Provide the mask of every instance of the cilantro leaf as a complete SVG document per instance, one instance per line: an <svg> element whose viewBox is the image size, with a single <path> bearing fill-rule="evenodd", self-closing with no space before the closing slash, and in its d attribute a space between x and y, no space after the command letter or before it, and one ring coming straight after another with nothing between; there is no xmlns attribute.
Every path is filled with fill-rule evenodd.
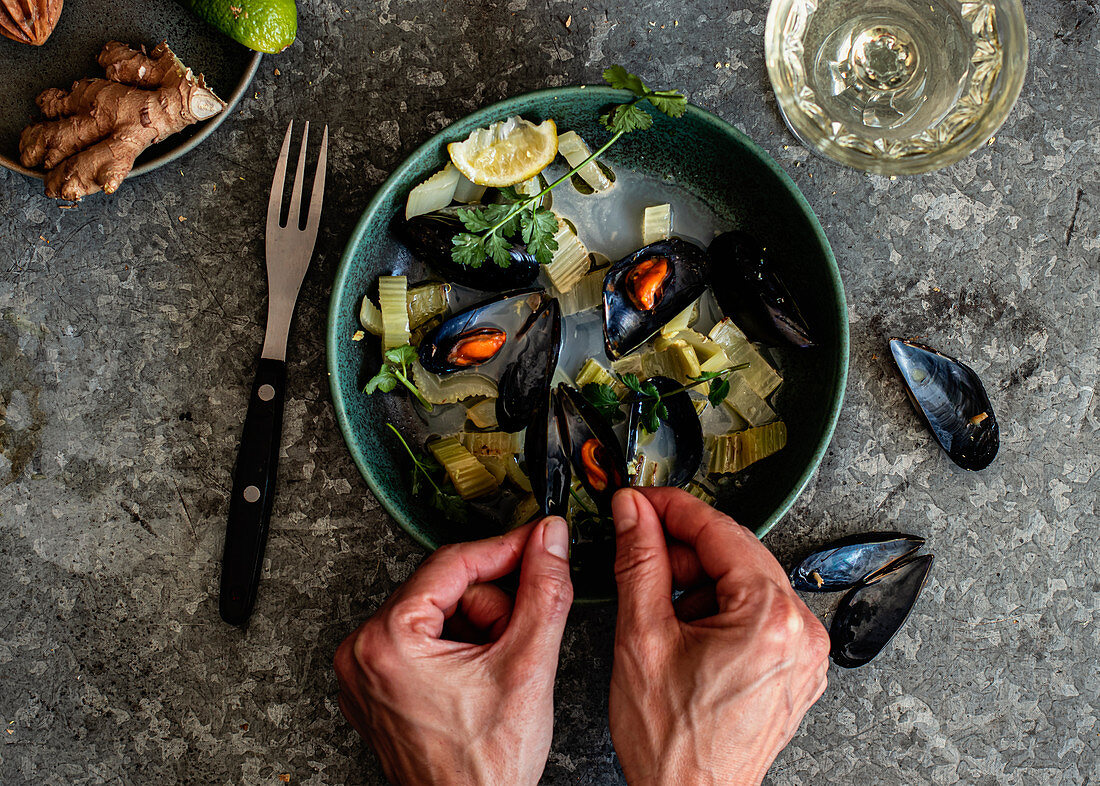
<svg viewBox="0 0 1100 786"><path fill-rule="evenodd" d="M642 82L639 77L629 72L622 66L617 64L611 66L603 71L603 78L612 88L629 90L639 97L645 96L648 91Z"/></svg>
<svg viewBox="0 0 1100 786"><path fill-rule="evenodd" d="M506 239L500 234L494 232L485 237L485 247L486 255L491 258L496 265L503 268L510 266L511 258L509 253L510 249L510 245Z"/></svg>
<svg viewBox="0 0 1100 786"><path fill-rule="evenodd" d="M418 355L416 349L407 344L402 346L394 347L385 351L384 356L385 360L395 364L406 366L416 361Z"/></svg>
<svg viewBox="0 0 1100 786"><path fill-rule="evenodd" d="M388 366L383 365L376 375L367 382L364 388L364 393L368 394L372 394L376 391L386 393L390 392L395 388L398 381Z"/></svg>
<svg viewBox="0 0 1100 786"><path fill-rule="evenodd" d="M584 385L581 390L582 394L599 412L603 417L612 423L620 421L625 417L621 410L621 403L613 388L609 385L591 382Z"/></svg>
<svg viewBox="0 0 1100 786"><path fill-rule="evenodd" d="M666 90L651 93L646 96L647 100L659 111L666 115L676 118L681 117L685 112L687 105L687 98L677 91L673 90Z"/></svg>
<svg viewBox="0 0 1100 786"><path fill-rule="evenodd" d="M600 117L600 122L611 132L615 134L632 132L638 130L645 130L651 127L653 123L653 117L632 102L630 103L617 105L606 114Z"/></svg>
<svg viewBox="0 0 1100 786"><path fill-rule="evenodd" d="M730 390L730 385L727 379L714 379L711 383L708 395L708 400L712 406L717 407L724 401Z"/></svg>
<svg viewBox="0 0 1100 786"><path fill-rule="evenodd" d="M498 191L499 197L509 204L513 204L525 200L527 195L521 193L513 186L505 186L499 188Z"/></svg>
<svg viewBox="0 0 1100 786"><path fill-rule="evenodd" d="M657 411L657 402L653 401L647 401L642 410L642 425L644 429L650 433L655 433L659 430L660 423Z"/></svg>
<svg viewBox="0 0 1100 786"><path fill-rule="evenodd" d="M636 374L630 373L619 374L619 380L629 389L635 392L641 393L641 385Z"/></svg>
<svg viewBox="0 0 1100 786"><path fill-rule="evenodd" d="M452 240L452 258L456 263L467 267L476 268L480 267L486 256L483 238L471 233L458 233Z"/></svg>
<svg viewBox="0 0 1100 786"><path fill-rule="evenodd" d="M648 397L657 400L661 399L661 394L654 383L650 381L640 384L639 392Z"/></svg>
<svg viewBox="0 0 1100 786"><path fill-rule="evenodd" d="M471 232L481 232L489 230L495 222L492 220L488 207L479 209L472 208L460 209L456 212L459 218L467 230Z"/></svg>

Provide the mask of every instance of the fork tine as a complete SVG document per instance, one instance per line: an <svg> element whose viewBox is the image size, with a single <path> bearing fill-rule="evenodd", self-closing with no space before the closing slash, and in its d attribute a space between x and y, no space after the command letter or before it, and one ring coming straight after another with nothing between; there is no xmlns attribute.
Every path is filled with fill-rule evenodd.
<svg viewBox="0 0 1100 786"><path fill-rule="evenodd" d="M304 187L304 172L308 142L309 124L307 120L304 127L301 145L289 205L286 227L290 229L297 229L299 224L300 209L302 194Z"/></svg>
<svg viewBox="0 0 1100 786"><path fill-rule="evenodd" d="M277 162L270 194L267 215L267 226L269 231L273 228L278 228L279 224L286 169L293 126L293 119L288 126Z"/></svg>
<svg viewBox="0 0 1100 786"><path fill-rule="evenodd" d="M313 238L316 237L322 205L327 162L328 128L326 123L324 127L322 139L317 161L317 165L314 176L307 221L305 232Z"/></svg>

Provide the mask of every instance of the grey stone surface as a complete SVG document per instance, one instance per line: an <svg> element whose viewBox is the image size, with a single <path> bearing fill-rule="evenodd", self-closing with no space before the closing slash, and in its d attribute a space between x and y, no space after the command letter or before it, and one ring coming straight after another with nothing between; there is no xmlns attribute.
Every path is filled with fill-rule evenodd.
<svg viewBox="0 0 1100 786"><path fill-rule="evenodd" d="M0 783L377 784L379 767L339 716L330 664L335 647L421 560L424 553L381 512L345 451L329 400L322 344L329 286L351 227L384 174L430 134L485 103L533 88L597 81L601 67L617 61L661 84L675 85L755 138L791 174L821 218L845 276L852 329L852 371L838 432L815 481L766 542L783 560L838 533L893 527L925 535L938 558L929 588L891 649L867 669L832 672L830 687L768 776L771 783L1085 783L1100 777L1100 596L1097 497L1100 486L1100 327L1100 8L1094 0L1028 0L1032 64L1021 100L994 143L944 172L893 181L845 170L807 154L782 126L762 63L765 2L589 3L526 0L330 2L301 2L301 35L288 53L267 59L248 99L205 145L179 162L66 212L40 194L40 183L0 170ZM265 313L261 223L279 131L291 116L330 124L332 151L326 214L293 329L280 487L258 609L246 633L218 620L215 597L230 475ZM980 475L957 470L929 440L893 378L884 339L914 334L968 360L985 377L1002 423L1002 455ZM613 609L577 609L566 634L558 685L557 724L546 784L620 783L605 719Z"/></svg>

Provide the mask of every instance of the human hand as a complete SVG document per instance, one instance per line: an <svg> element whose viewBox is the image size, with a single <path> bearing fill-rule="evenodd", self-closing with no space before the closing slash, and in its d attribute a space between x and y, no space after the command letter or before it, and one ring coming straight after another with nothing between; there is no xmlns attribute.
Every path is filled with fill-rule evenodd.
<svg viewBox="0 0 1100 786"><path fill-rule="evenodd" d="M782 568L754 534L688 493L670 487L619 491L612 501L617 543L615 569L619 599L610 695L610 724L612 739L629 784L759 784L775 757L794 735L806 711L825 692L830 640L822 625L795 594ZM671 598L673 582L690 590L674 605Z"/></svg>
<svg viewBox="0 0 1100 786"><path fill-rule="evenodd" d="M339 700L344 716L377 752L386 776L395 784L536 784L544 769L552 737L554 682L561 639L573 595L568 566L568 532L564 521L554 516L496 538L440 548L354 633L339 646L334 663L341 689ZM514 603L508 594L489 582L513 571L522 562L519 584Z"/></svg>

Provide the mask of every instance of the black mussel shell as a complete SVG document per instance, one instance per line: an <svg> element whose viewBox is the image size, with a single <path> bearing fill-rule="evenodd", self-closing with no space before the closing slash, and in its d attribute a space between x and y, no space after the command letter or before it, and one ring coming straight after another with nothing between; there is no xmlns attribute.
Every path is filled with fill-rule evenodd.
<svg viewBox="0 0 1100 786"><path fill-rule="evenodd" d="M538 503L541 515L554 515L565 517L568 507L572 476L568 453L558 423L555 401L557 393L551 389L539 400L525 433L524 451L527 469L534 495Z"/></svg>
<svg viewBox="0 0 1100 786"><path fill-rule="evenodd" d="M528 426L539 404L548 398L551 387L551 380L556 368L561 344L561 315L558 299L552 298L545 302L518 334L515 355L501 375L498 385L498 396L496 402L496 413L500 429L509 432L517 432Z"/></svg>
<svg viewBox="0 0 1100 786"><path fill-rule="evenodd" d="M655 386L668 410L668 418L661 421L657 433L651 436L654 442L660 442L660 448L671 446L670 450L660 450L660 456L655 458L668 465L668 476L663 485L680 487L691 480L698 470L703 458L703 437L699 416L687 391L681 390L670 395L665 395L682 387L678 382L663 376L656 376L646 380ZM643 432L642 419L643 402L639 401L631 405L627 433L627 461L632 485L637 485L635 474L639 469L633 465L647 449L638 443ZM671 439L664 439L666 430L671 432Z"/></svg>
<svg viewBox="0 0 1100 786"><path fill-rule="evenodd" d="M396 217L393 225L395 234L418 259L429 266L449 282L480 290L498 292L535 285L540 269L539 264L517 235L509 252L511 259L511 265L503 269L488 258L478 268L459 264L452 259L453 239L456 234L467 231L456 213L463 207L449 207L406 220L402 214Z"/></svg>
<svg viewBox="0 0 1100 786"><path fill-rule="evenodd" d="M924 543L924 538L895 532L876 532L859 534L834 541L809 555L790 571L790 581L796 590L808 592L830 592L848 589L862 582L889 565L921 548Z"/></svg>
<svg viewBox="0 0 1100 786"><path fill-rule="evenodd" d="M445 320L421 341L418 351L419 360L424 369L436 374L442 374L471 369L494 360L512 357L519 342L517 338L519 332L535 310L541 306L543 297L539 289L530 289L504 293L498 297L466 309ZM496 333L497 341L487 344L486 337ZM465 361L456 362L456 353L464 354ZM502 332L503 343L499 343Z"/></svg>
<svg viewBox="0 0 1100 786"><path fill-rule="evenodd" d="M999 449L999 427L992 406L980 379L972 369L958 360L942 354L924 345L900 339L891 339L890 346L911 401L949 457L963 469L980 471L993 461Z"/></svg>
<svg viewBox="0 0 1100 786"><path fill-rule="evenodd" d="M737 322L751 339L767 343L786 342L799 347L815 346L809 329L797 305L765 251L753 237L742 231L735 230L719 235L709 246L709 272L711 287L717 301L724 314Z"/></svg>
<svg viewBox="0 0 1100 786"><path fill-rule="evenodd" d="M873 659L888 643L904 623L924 586L933 561L932 555L922 555L903 560L890 569L872 577L846 594L839 605L830 628L831 656L836 665L849 668L861 666Z"/></svg>
<svg viewBox="0 0 1100 786"><path fill-rule="evenodd" d="M706 287L707 253L700 247L677 237L648 245L612 265L604 277L603 292L605 346L608 357L616 359L636 348L651 337L665 324L702 294Z"/></svg>
<svg viewBox="0 0 1100 786"><path fill-rule="evenodd" d="M618 440L610 424L583 396L576 388L563 383L558 385L556 401L558 420L562 438L570 457L574 472L600 510L609 511L612 494L626 485L627 476L624 456Z"/></svg>

